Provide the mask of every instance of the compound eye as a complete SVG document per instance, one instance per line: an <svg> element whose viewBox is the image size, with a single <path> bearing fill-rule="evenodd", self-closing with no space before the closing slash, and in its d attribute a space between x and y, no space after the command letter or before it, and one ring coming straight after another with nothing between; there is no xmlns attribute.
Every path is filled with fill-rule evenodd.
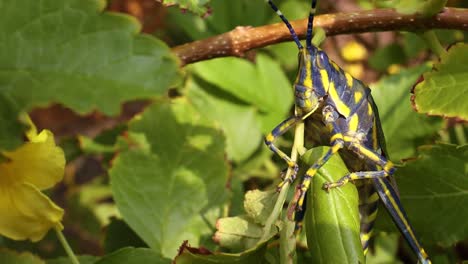
<svg viewBox="0 0 468 264"><path fill-rule="evenodd" d="M315 56L315 59L317 67L321 68L322 69L326 68L325 67L325 60L326 62L325 54L322 52L321 52Z"/></svg>

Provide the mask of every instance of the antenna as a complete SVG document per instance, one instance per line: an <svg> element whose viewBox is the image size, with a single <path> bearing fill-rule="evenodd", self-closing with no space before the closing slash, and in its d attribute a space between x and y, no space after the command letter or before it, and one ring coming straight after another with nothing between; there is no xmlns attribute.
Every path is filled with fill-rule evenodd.
<svg viewBox="0 0 468 264"><path fill-rule="evenodd" d="M292 37L296 44L299 49L300 50L304 49L303 48L302 44L301 44L297 35L292 26L282 13L271 0L265 0L272 8L282 20L284 23L288 28ZM315 4L316 0L313 0L313 6L315 6ZM312 12L310 15L312 15L312 20L313 18ZM309 22L311 18L309 15L309 20Z"/></svg>
<svg viewBox="0 0 468 264"><path fill-rule="evenodd" d="M311 8L309 13L307 30L306 41L306 47L311 47L312 45L311 41L312 39L312 35L313 21L315 14L316 9L316 5L317 1L316 0L312 0L311 4Z"/></svg>

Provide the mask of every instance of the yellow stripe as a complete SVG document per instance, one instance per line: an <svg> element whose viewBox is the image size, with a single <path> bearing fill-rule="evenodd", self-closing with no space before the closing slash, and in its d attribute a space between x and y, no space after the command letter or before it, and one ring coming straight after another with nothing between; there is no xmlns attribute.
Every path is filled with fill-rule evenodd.
<svg viewBox="0 0 468 264"><path fill-rule="evenodd" d="M321 71L320 69L320 73L323 87L325 91L327 91L329 87L329 79L327 71L322 69Z"/></svg>
<svg viewBox="0 0 468 264"><path fill-rule="evenodd" d="M408 231L410 235L414 241L418 248L422 248L421 247L418 242L408 223L402 213L393 197L390 193L388 189L382 179L378 179L381 183L382 187L385 188L385 193L387 197L395 209L399 217L402 221L405 227Z"/></svg>
<svg viewBox="0 0 468 264"><path fill-rule="evenodd" d="M369 102L367 106L368 108L368 114L370 117L373 113L372 107Z"/></svg>
<svg viewBox="0 0 468 264"><path fill-rule="evenodd" d="M378 155L364 147L360 145L358 147L359 150L362 154L370 159L375 162L379 163L380 161L380 157Z"/></svg>
<svg viewBox="0 0 468 264"><path fill-rule="evenodd" d="M311 67L311 61L307 58L305 59L306 63L306 76L304 81L303 82L305 87L310 88L312 87Z"/></svg>
<svg viewBox="0 0 468 264"><path fill-rule="evenodd" d="M330 138L330 142L332 142L337 139L341 139L340 138L342 139L343 137L342 133L337 133L335 134Z"/></svg>
<svg viewBox="0 0 468 264"><path fill-rule="evenodd" d="M351 117L349 125L349 131L352 132L356 132L358 127L359 120L359 116L357 114L353 114Z"/></svg>
<svg viewBox="0 0 468 264"><path fill-rule="evenodd" d="M372 231L368 232L370 233L365 234L361 234L361 241L368 241L370 238L372 234Z"/></svg>
<svg viewBox="0 0 468 264"><path fill-rule="evenodd" d="M373 148L376 149L380 146L379 145L377 134L377 128L378 130L376 121L374 118L373 127L372 137L373 141Z"/></svg>
<svg viewBox="0 0 468 264"><path fill-rule="evenodd" d="M332 61L331 63L335 70L338 71L340 70L339 66L334 62Z"/></svg>
<svg viewBox="0 0 468 264"><path fill-rule="evenodd" d="M355 91L354 94L354 102L357 104L362 99L363 95L364 94L360 91Z"/></svg>
<svg viewBox="0 0 468 264"><path fill-rule="evenodd" d="M274 139L274 137L271 133L266 136L266 140L269 142L272 142Z"/></svg>
<svg viewBox="0 0 468 264"><path fill-rule="evenodd" d="M348 88L351 89L352 89L353 83L353 78L350 74L346 72L345 75L347 82Z"/></svg>
<svg viewBox="0 0 468 264"><path fill-rule="evenodd" d="M343 103L339 97L335 88L334 82L331 82L329 88L328 92L331 98L335 104L339 113L346 117L349 117L350 111L349 107L345 104Z"/></svg>
<svg viewBox="0 0 468 264"><path fill-rule="evenodd" d="M368 247L365 249L363 254L366 255L369 249Z"/></svg>
<svg viewBox="0 0 468 264"><path fill-rule="evenodd" d="M387 161L386 165L385 163L384 169L385 171L389 171L390 169L394 167L394 165L391 161Z"/></svg>

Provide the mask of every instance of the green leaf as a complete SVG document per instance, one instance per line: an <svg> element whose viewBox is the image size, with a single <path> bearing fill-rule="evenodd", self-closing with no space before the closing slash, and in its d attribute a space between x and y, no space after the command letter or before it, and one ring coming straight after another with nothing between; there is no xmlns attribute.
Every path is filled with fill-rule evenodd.
<svg viewBox="0 0 468 264"><path fill-rule="evenodd" d="M237 252L253 248L260 240L263 236L265 223L266 223L274 208L275 203L278 198L276 191L265 191L254 190L248 191L245 195L244 204L245 215L221 218L217 221L216 226L217 230L213 238L219 245L233 250ZM277 233L277 229L273 227L267 237L272 237Z"/></svg>
<svg viewBox="0 0 468 264"><path fill-rule="evenodd" d="M252 190L245 193L244 208L248 216L250 217L257 223L264 225L271 214L274 207L275 203L278 198L278 195L276 191L268 191Z"/></svg>
<svg viewBox="0 0 468 264"><path fill-rule="evenodd" d="M0 93L14 100L20 108L29 109L34 106L45 105L54 102L61 103L80 113L85 113L97 109L107 114L114 115L120 112L121 102L134 99L154 97L163 95L169 86L175 84L177 77L177 60L163 42L151 36L138 34L140 26L133 17L113 13L103 12L105 1L91 0L36 1L20 0L6 0L1 3L0 29L1 33L0 38Z"/></svg>
<svg viewBox="0 0 468 264"><path fill-rule="evenodd" d="M399 1L395 7L398 12L404 14L411 14L418 13L424 16L429 17L434 15L440 12L445 6L448 0L405 0L403 1Z"/></svg>
<svg viewBox="0 0 468 264"><path fill-rule="evenodd" d="M281 61L282 66L289 70L297 71L297 58L298 50L296 45L292 42L285 42L267 47L267 50L271 51L278 60ZM297 0L292 0L288 1L279 2L278 5L279 9L287 16L288 20L292 21L293 20L306 18L308 15L310 7L310 3L305 1ZM266 5L264 1L259 1L264 3L266 8L270 13L272 17L268 23L279 23L282 21L270 7Z"/></svg>
<svg viewBox="0 0 468 264"><path fill-rule="evenodd" d="M26 128L21 123L19 119L19 114L20 110L14 101L14 100L0 92L0 123L2 124L0 127L0 150L9 150L13 149L21 144L23 135L22 131Z"/></svg>
<svg viewBox="0 0 468 264"><path fill-rule="evenodd" d="M312 185L308 192L305 218L307 237L307 243L309 247L309 251L314 260L313 263L364 263L364 256L359 236L360 228L360 222L358 206L359 202L358 192L354 184L350 184L337 188L332 189L328 192L323 189L323 184L327 182L334 182L338 180L348 172L346 166L338 155L333 155L327 163L322 166L312 180ZM301 158L310 166L327 151L330 147L319 147L308 151Z"/></svg>
<svg viewBox="0 0 468 264"><path fill-rule="evenodd" d="M245 215L240 215L242 216L228 217L219 219L216 224L217 231L213 237L213 238L220 246L228 248L235 252L239 252L254 247L261 238L263 234L263 227L259 224L254 222L249 216Z"/></svg>
<svg viewBox="0 0 468 264"><path fill-rule="evenodd" d="M187 9L199 15L204 15L207 11L206 5L211 0L162 0L163 5L177 5L182 9Z"/></svg>
<svg viewBox="0 0 468 264"><path fill-rule="evenodd" d="M77 256L77 258L80 264L94 264L101 258L99 257L94 256L80 255L82 256ZM52 260L47 260L46 264L73 264L69 258L67 257L59 257L61 258L50 259Z"/></svg>
<svg viewBox="0 0 468 264"><path fill-rule="evenodd" d="M44 264L45 262L38 257L28 252L23 253L19 253L6 249L2 248L4 249L0 249L0 263L17 264Z"/></svg>
<svg viewBox="0 0 468 264"><path fill-rule="evenodd" d="M367 254L366 259L366 264L378 264L391 263L398 264L402 262L396 260L396 256L398 249L398 238L399 238L398 234L379 233L374 240L374 249Z"/></svg>
<svg viewBox="0 0 468 264"><path fill-rule="evenodd" d="M211 123L207 121L188 104L183 100L177 100L153 105L134 121L130 125L130 132L144 134L151 148L150 152L137 149L132 149L122 152L113 163L113 167L110 172L112 190L119 210L127 223L150 247L166 256L172 257L183 240L190 240L194 245L198 243L200 235L211 233L209 223L213 225L219 208L225 200L228 169L224 155L224 139L221 133L213 128Z"/></svg>
<svg viewBox="0 0 468 264"><path fill-rule="evenodd" d="M418 114L411 108L409 91L416 80L429 67L423 66L402 71L398 74L386 77L372 87L372 94L377 106L379 110L380 118L386 140L387 151L391 159L398 160L415 155L417 147L425 143L430 143L438 131L442 128L443 122L438 118Z"/></svg>
<svg viewBox="0 0 468 264"><path fill-rule="evenodd" d="M141 239L124 221L118 219L112 218L110 224L106 228L106 233L104 241L104 246L105 252L109 253L125 247L146 247L146 244Z"/></svg>
<svg viewBox="0 0 468 264"><path fill-rule="evenodd" d="M460 43L451 47L448 52L442 55L439 62L434 65L433 70L424 74L424 80L416 85L413 92L414 93L413 104L419 113L425 113L431 115L438 115L446 117L455 117L468 120L468 102L466 94L468 94L468 44Z"/></svg>
<svg viewBox="0 0 468 264"><path fill-rule="evenodd" d="M192 40L196 40L227 32L238 26L263 26L274 13L264 1L240 0L233 1L217 0L211 0L210 5L210 15L203 18L197 15L184 13L177 9L169 8L168 17L169 24L174 25L175 29L183 32Z"/></svg>
<svg viewBox="0 0 468 264"><path fill-rule="evenodd" d="M395 64L402 64L406 62L407 58L403 47L397 44L391 44L378 49L377 49L373 55L369 57L369 65L375 69L380 71L385 72L390 65Z"/></svg>
<svg viewBox="0 0 468 264"><path fill-rule="evenodd" d="M120 264L124 263L129 264L139 264L143 263L160 264L170 264L171 260L163 257L154 251L150 249L142 248L124 248L119 250L104 257L100 260L94 264Z"/></svg>
<svg viewBox="0 0 468 264"><path fill-rule="evenodd" d="M212 263L233 264L264 264L271 263L265 259L267 247L267 241L259 244L255 247L238 254L218 253L214 253L210 252L205 249L192 248L184 244L182 246L178 256L175 259L173 263L176 264L208 264Z"/></svg>
<svg viewBox="0 0 468 264"><path fill-rule="evenodd" d="M248 105L254 106L257 112L257 119L260 124L261 132L265 133L269 132L276 125L284 119L292 104L293 98L291 85L278 64L270 58L265 55L257 55L256 65L244 59L234 58L224 58L207 61L194 65L193 70L199 77Z"/></svg>
<svg viewBox="0 0 468 264"><path fill-rule="evenodd" d="M237 100L233 100L225 96L215 87L205 82L199 81L200 84L193 80L187 81L188 97L198 111L208 118L213 120L221 126L226 136L226 140L228 157L236 161L241 161L246 159L252 155L257 149L261 143L262 136L259 124L256 119L256 112L255 107L241 103Z"/></svg>
<svg viewBox="0 0 468 264"><path fill-rule="evenodd" d="M404 167L398 169L396 178L398 182L402 203L406 210L410 221L413 225L423 244L435 244L449 246L468 237L468 230L467 225L468 211L463 209L468 202L468 146L459 146L443 144L432 145L420 147L418 158L407 162Z"/></svg>

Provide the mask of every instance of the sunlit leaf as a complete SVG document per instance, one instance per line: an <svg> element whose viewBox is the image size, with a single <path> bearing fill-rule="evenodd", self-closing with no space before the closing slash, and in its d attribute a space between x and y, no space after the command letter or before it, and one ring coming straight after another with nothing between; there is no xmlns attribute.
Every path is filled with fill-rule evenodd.
<svg viewBox="0 0 468 264"><path fill-rule="evenodd" d="M418 112L433 115L438 115L448 117L455 117L468 120L468 102L467 98L468 90L468 45L461 43L453 46L444 54L440 57L440 62L435 64L433 70L423 75L423 81L415 86L414 93L413 103Z"/></svg>

